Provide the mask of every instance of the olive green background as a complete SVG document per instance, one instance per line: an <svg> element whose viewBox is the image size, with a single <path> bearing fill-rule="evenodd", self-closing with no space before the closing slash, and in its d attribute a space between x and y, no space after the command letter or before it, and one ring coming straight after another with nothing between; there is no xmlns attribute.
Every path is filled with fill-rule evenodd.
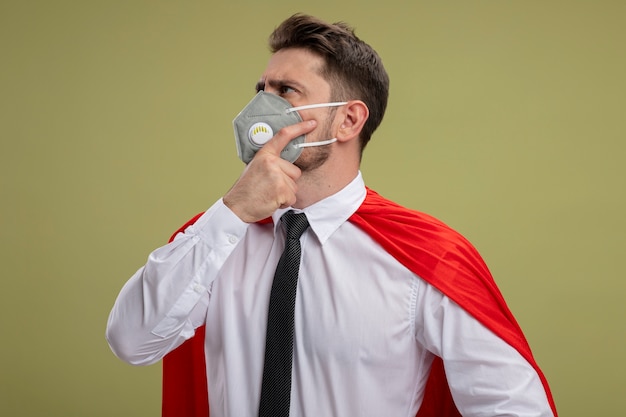
<svg viewBox="0 0 626 417"><path fill-rule="evenodd" d="M626 256L625 184L626 84L626 1L313 1L231 2L201 1L4 1L0 5L0 182L1 186L0 415L10 416L158 416L160 411L160 365L137 369L114 358L104 339L105 321L119 289L151 251L192 215L207 208L232 185L244 165L237 159L230 121L252 96L254 85L268 60L267 36L280 21L299 10L333 21L346 20L380 53L392 78L388 115L366 151L362 169L367 183L382 194L408 206L433 214L465 234L480 250L524 330L549 381L562 416L618 416L626 410L626 316L623 260Z"/></svg>

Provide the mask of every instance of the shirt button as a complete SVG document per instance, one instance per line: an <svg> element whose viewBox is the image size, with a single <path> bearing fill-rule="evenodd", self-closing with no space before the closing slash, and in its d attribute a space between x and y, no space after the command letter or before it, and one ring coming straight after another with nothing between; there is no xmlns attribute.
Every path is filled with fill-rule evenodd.
<svg viewBox="0 0 626 417"><path fill-rule="evenodd" d="M228 241L230 244L234 244L238 241L237 237L233 235L229 235L228 237Z"/></svg>
<svg viewBox="0 0 626 417"><path fill-rule="evenodd" d="M194 291L198 293L202 293L204 291L204 287L203 286L199 284L195 284L193 288Z"/></svg>

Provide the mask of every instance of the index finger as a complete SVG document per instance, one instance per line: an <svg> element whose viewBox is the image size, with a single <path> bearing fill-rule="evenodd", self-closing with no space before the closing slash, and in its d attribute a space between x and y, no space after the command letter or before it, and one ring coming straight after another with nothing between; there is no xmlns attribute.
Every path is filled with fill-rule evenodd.
<svg viewBox="0 0 626 417"><path fill-rule="evenodd" d="M312 119L287 126L279 130L277 134L273 137L263 146L259 152L263 151L279 157L282 151L288 144L292 140L313 130L317 124L316 120Z"/></svg>

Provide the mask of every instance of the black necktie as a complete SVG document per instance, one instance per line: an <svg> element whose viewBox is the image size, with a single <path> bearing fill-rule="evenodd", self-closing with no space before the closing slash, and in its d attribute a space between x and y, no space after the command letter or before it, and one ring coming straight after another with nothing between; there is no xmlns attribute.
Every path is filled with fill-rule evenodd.
<svg viewBox="0 0 626 417"><path fill-rule="evenodd" d="M270 296L266 340L265 358L259 412L259 417L287 417L289 414L293 352L294 316L297 283L301 253L300 236L310 226L304 213L296 214L290 211L283 215L281 219L286 228L286 241L284 251L278 263L273 282Z"/></svg>

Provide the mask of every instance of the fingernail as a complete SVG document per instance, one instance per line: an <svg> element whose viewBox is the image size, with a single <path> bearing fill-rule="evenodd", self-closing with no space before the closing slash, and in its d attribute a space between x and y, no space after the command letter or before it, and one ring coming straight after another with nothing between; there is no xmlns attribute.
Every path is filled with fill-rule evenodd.
<svg viewBox="0 0 626 417"><path fill-rule="evenodd" d="M311 126L315 126L317 123L317 121L313 119L312 119L308 121L308 124Z"/></svg>

